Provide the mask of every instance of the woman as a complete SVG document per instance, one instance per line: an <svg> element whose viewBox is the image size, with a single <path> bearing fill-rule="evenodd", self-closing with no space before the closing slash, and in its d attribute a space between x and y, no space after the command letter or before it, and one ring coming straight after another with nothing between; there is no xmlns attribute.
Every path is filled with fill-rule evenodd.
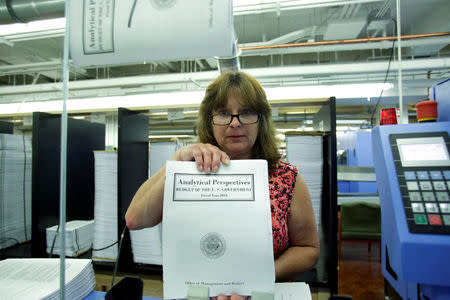
<svg viewBox="0 0 450 300"><path fill-rule="evenodd" d="M269 168L269 185L271 205L276 281L294 280L296 276L313 268L318 259L319 253L318 235L308 189L298 171L297 167L281 160L276 141L275 132L271 119L271 109L262 86L251 76L242 72L228 72L220 75L207 89L199 110L198 130L200 143L181 148L173 155L172 160L185 161L195 161L198 169L207 173L217 172L221 164L228 164L231 159L267 159ZM133 199L126 214L126 222L128 227L133 230L154 226L161 221L162 214L165 166L140 187Z"/></svg>

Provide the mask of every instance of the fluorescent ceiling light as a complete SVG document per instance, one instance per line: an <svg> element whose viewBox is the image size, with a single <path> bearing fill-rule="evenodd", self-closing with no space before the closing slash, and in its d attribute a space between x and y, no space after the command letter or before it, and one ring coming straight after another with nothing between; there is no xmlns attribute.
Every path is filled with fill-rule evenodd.
<svg viewBox="0 0 450 300"><path fill-rule="evenodd" d="M337 125L342 124L350 124L359 125L365 123L363 122L367 122L367 120L357 119L351 119L347 120L336 120L336 123Z"/></svg>
<svg viewBox="0 0 450 300"><path fill-rule="evenodd" d="M134 95L76 99L69 99L67 102L67 111L72 112L101 111L117 109L119 107L134 109L152 109L186 107L198 107L204 96L205 91L185 91L181 92L144 94ZM379 96L381 90L386 90L394 86L389 83L384 84L378 83L372 84L330 85L271 88L265 88L268 100L272 103L279 103L285 100L294 99L328 98L334 96L337 98L364 98L368 96ZM31 102L0 104L0 115L28 114L36 111L45 112L62 112L62 100L55 101Z"/></svg>
<svg viewBox="0 0 450 300"><path fill-rule="evenodd" d="M27 23L17 23L4 25L0 25L0 36L13 35L18 34L38 32L45 31L60 29L65 29L65 18L55 18L57 19L52 19L36 21L31 22Z"/></svg>
<svg viewBox="0 0 450 300"><path fill-rule="evenodd" d="M322 98L328 98L333 96L337 98L363 98L379 96L381 92L393 88L393 83L371 83L369 84L359 84L337 85L328 85L306 86L271 88L267 88L265 89L268 100L293 99Z"/></svg>
<svg viewBox="0 0 450 300"><path fill-rule="evenodd" d="M149 112L149 115L154 116L166 116L168 115L168 111L166 110L162 110L164 111L159 111ZM190 110L184 109L183 112L184 115L193 114L198 114L198 110Z"/></svg>
<svg viewBox="0 0 450 300"><path fill-rule="evenodd" d="M122 96L77 99L69 99L66 104L68 112L103 111L116 109L120 107L135 109L144 109L176 107L191 106L198 106L204 97L204 91L189 91L185 92L161 93ZM62 112L62 99L55 101L33 102L0 104L0 115L28 114L36 111L45 112Z"/></svg>
<svg viewBox="0 0 450 300"><path fill-rule="evenodd" d="M359 129L359 127L349 126L336 126L336 131L342 132L351 131L358 131Z"/></svg>

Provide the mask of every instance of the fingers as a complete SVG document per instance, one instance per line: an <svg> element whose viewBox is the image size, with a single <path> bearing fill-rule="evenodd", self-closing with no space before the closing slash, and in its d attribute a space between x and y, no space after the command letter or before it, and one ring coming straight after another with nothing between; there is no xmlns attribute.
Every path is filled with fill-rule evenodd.
<svg viewBox="0 0 450 300"><path fill-rule="evenodd" d="M228 165L230 161L230 159L228 155L224 152L223 153L221 157L221 161L224 165Z"/></svg>
<svg viewBox="0 0 450 300"><path fill-rule="evenodd" d="M198 170L203 171L208 174L212 172L216 172L219 170L221 163L226 165L229 163L230 159L228 155L217 147L210 144L198 143L200 144L196 144L184 147L177 151L172 159L182 161L195 161Z"/></svg>
<svg viewBox="0 0 450 300"><path fill-rule="evenodd" d="M247 296L242 296L235 294L234 293L231 297L231 300L243 300L247 299Z"/></svg>

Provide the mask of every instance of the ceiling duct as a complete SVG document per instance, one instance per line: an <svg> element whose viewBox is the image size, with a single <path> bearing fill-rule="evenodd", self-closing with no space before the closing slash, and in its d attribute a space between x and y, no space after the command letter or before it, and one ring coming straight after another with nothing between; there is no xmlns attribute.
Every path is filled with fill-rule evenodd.
<svg viewBox="0 0 450 300"><path fill-rule="evenodd" d="M240 65L239 56L240 56L242 52L240 48L238 46L237 39L236 39L233 44L232 52L232 56L228 57L216 57L217 59L219 71L221 73L228 71L239 71L240 69Z"/></svg>
<svg viewBox="0 0 450 300"><path fill-rule="evenodd" d="M23 23L46 19L64 17L65 4L65 0L7 0L3 1L0 1L0 24Z"/></svg>

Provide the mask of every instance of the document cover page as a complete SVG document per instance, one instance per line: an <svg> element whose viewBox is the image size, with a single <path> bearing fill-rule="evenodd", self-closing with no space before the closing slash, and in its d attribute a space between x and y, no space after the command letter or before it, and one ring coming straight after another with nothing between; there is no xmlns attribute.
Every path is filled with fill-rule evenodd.
<svg viewBox="0 0 450 300"><path fill-rule="evenodd" d="M162 230L163 266L164 298L186 298L188 286L208 286L210 296L235 293L250 296L252 291L273 292L275 280L272 234L267 162L263 160L232 160L229 165L222 165L217 173L208 174L198 171L194 162L168 161L166 167Z"/></svg>
<svg viewBox="0 0 450 300"><path fill-rule="evenodd" d="M78 66L119 65L123 64L203 58L217 57L228 57L233 55L233 45L235 41L232 2L228 0L197 0L193 1L159 0L147 0L143 1L131 0L77 0L71 1L70 14L70 50L73 63Z"/></svg>

